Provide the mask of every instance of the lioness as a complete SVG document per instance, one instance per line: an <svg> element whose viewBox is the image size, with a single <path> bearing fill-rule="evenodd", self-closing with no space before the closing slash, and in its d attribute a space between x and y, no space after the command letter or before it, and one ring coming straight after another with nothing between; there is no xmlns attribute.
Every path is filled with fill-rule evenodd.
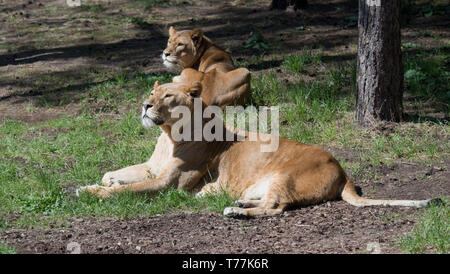
<svg viewBox="0 0 450 274"><path fill-rule="evenodd" d="M231 86L222 85L220 89L205 89L210 90L208 95L201 95L207 104L213 104L223 107L233 104L243 104L248 98L250 94L250 73L246 68L241 68L234 70L234 65L230 54L220 47L212 42L208 37L204 36L202 29L176 31L172 26L169 29L169 37L166 49L162 53L163 64L172 70L178 66L184 69L189 68L205 73L205 77L212 79L218 83L221 82L225 83L232 82ZM172 81L177 82L181 81L178 76Z"/></svg>
<svg viewBox="0 0 450 274"><path fill-rule="evenodd" d="M218 105L223 109L225 106L235 104L243 104L248 98L250 91L250 72L244 68L233 69L233 64L230 55L211 42L203 33L200 29L180 31L177 32L172 26L169 30L170 36L167 47L164 51L163 57L165 64L178 64L184 68L180 76L174 77L173 82L188 82L201 81L203 88L201 95L202 100L209 105ZM117 182L121 182L130 183L143 180L150 176L158 176L162 168L168 160L173 150L173 146L167 135L163 132L157 140L157 144L153 153L148 161L142 164L105 173L102 179L102 183L107 187ZM128 176L126 175L134 172L134 176ZM195 62L189 60L199 60Z"/></svg>
<svg viewBox="0 0 450 274"><path fill-rule="evenodd" d="M336 199L340 197L347 202L355 206L385 205L422 207L428 205L431 200L374 200L360 197L356 192L353 183L333 156L319 147L307 145L286 139L280 138L278 150L274 152L260 152L261 141L250 141L248 132L240 131L222 123L225 134L230 133L235 136L244 135L245 141L191 141L185 140L177 141L172 138L172 126L180 120L171 114L177 106L187 106L192 116L190 121L194 121L194 98L200 95L202 88L200 81L191 84L173 83L161 85L156 83L150 97L144 102L142 112L142 123L146 128L158 125L167 135L173 144L173 151L156 178L129 184L114 184L108 187L96 185L84 187L82 189L104 198L126 190L137 192L154 192L170 187L187 190L193 190L206 179L210 181L200 190L199 195L225 189L229 194L240 197L235 206L224 209L224 216L250 216L279 214L288 207L296 205L308 205ZM129 177L137 176L145 171L136 166L125 175ZM209 121L204 118L203 125Z"/></svg>
<svg viewBox="0 0 450 274"><path fill-rule="evenodd" d="M192 68L202 72L207 72L215 69L218 71L225 73L234 69L233 62L229 53L217 45L213 43L210 39L203 35L203 31L200 29L177 31L171 26L169 29L169 37L166 49L163 52L162 57L164 64L169 68L176 68L176 66L180 66L182 68Z"/></svg>

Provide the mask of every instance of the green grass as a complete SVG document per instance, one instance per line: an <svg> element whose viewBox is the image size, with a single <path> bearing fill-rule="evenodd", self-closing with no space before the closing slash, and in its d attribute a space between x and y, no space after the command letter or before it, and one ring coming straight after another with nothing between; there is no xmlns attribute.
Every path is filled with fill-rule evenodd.
<svg viewBox="0 0 450 274"><path fill-rule="evenodd" d="M222 212L224 208L233 204L235 199L229 196L224 193L202 197L201 198L184 191L180 191L172 188L153 195L149 195L135 194L130 192L112 196L110 199L103 200L86 193L82 193L77 204L71 203L66 210L71 212L71 215L106 215L124 217L129 217L147 215L164 214L185 211L201 211Z"/></svg>
<svg viewBox="0 0 450 274"><path fill-rule="evenodd" d="M149 96L150 92L153 88L154 82L158 81L161 83L171 82L173 75L164 73L156 75L157 74L148 74L136 72L136 73L129 74L123 71L119 71L110 75L108 75L109 79L97 85L92 86L86 90L87 95L83 100L86 102L105 102L110 107L112 106L117 107L122 105L125 103L129 105L140 105L141 101L144 97Z"/></svg>
<svg viewBox="0 0 450 274"><path fill-rule="evenodd" d="M449 56L446 52L450 49L447 47L443 47L445 48L432 50L432 52L427 52L422 49L417 52L406 53L405 63L404 67L405 85L408 93L420 96L428 101L435 101L440 102L439 109L447 114L450 114L450 91L448 88L450 84L450 73L447 67L450 61Z"/></svg>
<svg viewBox="0 0 450 274"><path fill-rule="evenodd" d="M450 252L450 208L448 205L448 199L445 199L445 205L434 205L426 209L420 217L418 223L410 233L400 239L399 243L402 250L408 253L416 253L433 252L447 254Z"/></svg>
<svg viewBox="0 0 450 274"><path fill-rule="evenodd" d="M4 243L0 243L0 254L14 254L15 252L15 248L11 247Z"/></svg>
<svg viewBox="0 0 450 274"><path fill-rule="evenodd" d="M0 148L3 152L0 156L0 199L2 203L0 215L20 214L19 218L13 222L6 218L2 218L2 227L28 227L46 225L57 220L63 221L66 217L77 215L82 216L115 216L124 217L160 214L185 210L196 211L203 210L221 212L223 208L232 204L233 199L225 194L209 197L197 198L188 193L170 190L153 195L137 195L130 193L124 193L105 200L83 194L79 200L74 195L74 189L80 186L98 183L105 172L146 161L150 156L160 133L160 129L145 130L141 125L137 109L143 98L147 96L155 81L167 82L171 80L171 75L151 75L136 73L131 74L119 73L110 79L85 90L81 104L87 105L82 114L75 116L66 116L33 125L11 120L0 123ZM106 108L99 111L92 111L92 104L96 105L99 103ZM104 113L113 111L118 113L112 116ZM125 106L126 112L119 112L119 108Z"/></svg>
<svg viewBox="0 0 450 274"><path fill-rule="evenodd" d="M74 189L79 186L99 183L104 172L146 161L151 154L160 131L156 129L149 131L143 129L137 116L133 111L124 115L117 121L102 119L101 115L84 115L74 118L64 117L32 127L19 122L9 121L0 125L0 146L4 152L0 157L0 197L3 213L19 213L20 217L16 224L24 227L45 224L46 220L34 218L41 215L48 216L52 219L59 219L75 215L90 216L117 216L124 217L159 214L183 210L205 210L219 212L232 203L232 199L224 194L212 197L196 198L190 194L173 190L166 191L152 196L126 193L104 200L84 194L78 199L74 197ZM48 134L50 129L58 135Z"/></svg>
<svg viewBox="0 0 450 274"><path fill-rule="evenodd" d="M355 71L354 67L348 66L329 70L314 81L294 83L286 83L279 81L275 72L261 75L252 79L252 102L256 105L280 105L280 118L286 125L281 127L281 135L300 142L314 144L325 144L339 147L359 149L364 160L376 164L393 162L399 159L422 161L429 163L448 154L450 146L434 136L450 136L449 126L445 122L425 123L418 124L412 123L403 123L395 127L392 132L387 134L369 129L359 129L353 118ZM441 89L444 83L439 83Z"/></svg>
<svg viewBox="0 0 450 274"><path fill-rule="evenodd" d="M34 80L37 85L46 85L53 82L59 83L64 82L68 87L66 91L63 87L61 92L55 95L54 90L50 89L42 90L42 96L40 96L38 106L50 108L56 106L71 104L75 102L81 102L91 114L92 110L92 103L102 104L104 109L99 109L100 112L107 112L118 111L119 107L127 106L134 108L140 104L144 97L148 96L151 90L155 81L159 81L162 83L171 82L173 74L164 73L158 74L135 72L130 73L123 70L109 71L92 69L85 69L70 73L70 77L67 73L55 74L46 74L39 76ZM79 84L76 79L85 79L85 81L90 81L90 84L76 92L69 90L70 86Z"/></svg>
<svg viewBox="0 0 450 274"><path fill-rule="evenodd" d="M289 71L296 73L301 72L305 72L306 68L307 65L320 63L322 56L322 49L316 50L304 49L294 54L292 54L286 57L282 64L282 67Z"/></svg>

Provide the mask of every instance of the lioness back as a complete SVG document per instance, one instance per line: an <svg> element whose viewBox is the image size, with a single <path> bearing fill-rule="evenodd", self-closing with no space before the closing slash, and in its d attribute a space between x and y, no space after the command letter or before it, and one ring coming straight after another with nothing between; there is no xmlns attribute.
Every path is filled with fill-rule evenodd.
<svg viewBox="0 0 450 274"><path fill-rule="evenodd" d="M231 194L235 195L244 200L262 200L273 204L269 207L287 206L294 204L306 205L313 204L328 200L333 200L339 196L339 191L346 183L345 173L331 154L316 146L307 145L280 137L278 150L271 152L261 152L262 141L250 141L236 142L225 152L218 168L219 177L217 179L224 189L229 189Z"/></svg>
<svg viewBox="0 0 450 274"><path fill-rule="evenodd" d="M226 106L235 104L240 105L244 104L250 95L250 72L244 68L238 68L227 73L219 72L215 69L205 73L200 72L193 69L189 68L183 70L179 76L174 77L173 82L176 83L190 83L194 81L200 81L204 88L201 94L202 101L209 105L215 105L220 106L223 110Z"/></svg>

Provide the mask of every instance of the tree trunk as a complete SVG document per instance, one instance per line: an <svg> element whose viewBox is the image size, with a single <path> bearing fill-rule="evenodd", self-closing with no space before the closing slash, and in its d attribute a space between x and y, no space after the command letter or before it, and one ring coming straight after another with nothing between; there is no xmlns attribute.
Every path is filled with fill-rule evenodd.
<svg viewBox="0 0 450 274"><path fill-rule="evenodd" d="M400 31L399 13L400 11L400 0L359 0L359 12L358 29L359 33L357 67L357 89L356 112L356 119L360 125L364 126L372 124L379 120L393 121L397 122L402 119L403 77L403 72L401 54Z"/></svg>

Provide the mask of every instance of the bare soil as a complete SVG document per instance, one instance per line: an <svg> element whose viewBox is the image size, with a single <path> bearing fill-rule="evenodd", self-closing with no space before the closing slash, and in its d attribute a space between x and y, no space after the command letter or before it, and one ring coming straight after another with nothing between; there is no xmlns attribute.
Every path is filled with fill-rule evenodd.
<svg viewBox="0 0 450 274"><path fill-rule="evenodd" d="M366 249L368 243L373 242L379 243L383 253L396 253L400 251L394 246L395 237L409 230L414 222L414 218L409 216L392 221L387 221L380 217L386 214L410 215L414 213L414 209L357 209L341 202L334 202L330 206L326 204L287 212L281 217L263 217L249 220L227 219L217 214L187 213L121 220L114 218L90 219L81 218L71 220L66 228L39 230L9 230L0 238L15 247L19 253L70 253L67 247L72 241L81 244L81 253L360 253L369 253Z"/></svg>

